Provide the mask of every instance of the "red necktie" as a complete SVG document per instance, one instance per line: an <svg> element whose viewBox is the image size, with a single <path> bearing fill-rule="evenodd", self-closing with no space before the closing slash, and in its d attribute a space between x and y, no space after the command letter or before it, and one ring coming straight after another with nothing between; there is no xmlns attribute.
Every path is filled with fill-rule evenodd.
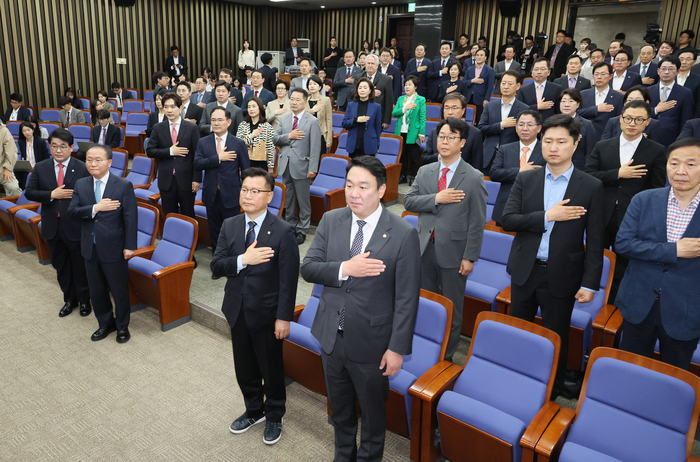
<svg viewBox="0 0 700 462"><path fill-rule="evenodd" d="M255 92L255 97L258 97L258 92L256 89L255 91L254 94Z"/></svg>
<svg viewBox="0 0 700 462"><path fill-rule="evenodd" d="M296 130L298 127L298 118L295 114L293 124L293 130Z"/></svg>
<svg viewBox="0 0 700 462"><path fill-rule="evenodd" d="M64 185L64 165L61 163L59 163L58 166L59 167L59 171L57 179L57 184L59 187ZM60 217L60 211L56 216Z"/></svg>
<svg viewBox="0 0 700 462"><path fill-rule="evenodd" d="M178 135L176 128L176 124L172 122L171 139L174 146L177 141L177 137ZM173 167L173 175L175 175L175 167Z"/></svg>
<svg viewBox="0 0 700 462"><path fill-rule="evenodd" d="M446 167L442 169L442 174L440 178L439 179L438 185L439 191L442 191L446 189L447 185L447 180L446 175L449 170L450 169ZM431 234L430 240L434 241L435 231L434 229Z"/></svg>
<svg viewBox="0 0 700 462"><path fill-rule="evenodd" d="M441 68L442 70L445 66L445 60L442 60L441 63Z"/></svg>

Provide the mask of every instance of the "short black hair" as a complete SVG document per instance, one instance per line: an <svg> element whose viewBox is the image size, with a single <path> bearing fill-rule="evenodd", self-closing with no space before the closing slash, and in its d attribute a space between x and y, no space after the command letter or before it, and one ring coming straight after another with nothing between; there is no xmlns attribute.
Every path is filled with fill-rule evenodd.
<svg viewBox="0 0 700 462"><path fill-rule="evenodd" d="M668 45L673 49L675 49L675 42L670 40L663 40L659 45L659 47L664 44Z"/></svg>
<svg viewBox="0 0 700 462"><path fill-rule="evenodd" d="M424 43L420 42L421 43L416 44L414 48L414 49L418 47L419 46L423 47L424 51L426 48L426 47Z"/></svg>
<svg viewBox="0 0 700 462"><path fill-rule="evenodd" d="M172 46L171 46L170 50L173 51L177 51L175 50L179 51L179 50L178 46L174 45Z"/></svg>
<svg viewBox="0 0 700 462"><path fill-rule="evenodd" d="M527 40L534 41L534 37L531 35L527 35L525 38L525 40Z"/></svg>
<svg viewBox="0 0 700 462"><path fill-rule="evenodd" d="M20 124L19 137L21 138L28 139L24 136L23 129L26 127L31 129L33 133L32 136L39 136L40 138L40 130L38 135L37 133L38 129L39 128L38 123L36 128L29 122L25 120Z"/></svg>
<svg viewBox="0 0 700 462"><path fill-rule="evenodd" d="M274 85L275 91L279 85L282 84L284 85L287 91L289 90L290 86L289 82L286 82L288 81L282 79L278 79L275 83Z"/></svg>
<svg viewBox="0 0 700 462"><path fill-rule="evenodd" d="M697 53L696 49L690 47L682 50L680 50L678 52L677 56L680 60L680 55L689 53L693 55L694 59L695 58L697 57Z"/></svg>
<svg viewBox="0 0 700 462"><path fill-rule="evenodd" d="M547 63L546 64L548 69L550 68L550 64L549 59L548 59L544 57L540 57L536 59L535 59L533 63L533 67L537 64L541 62Z"/></svg>
<svg viewBox="0 0 700 462"><path fill-rule="evenodd" d="M509 71L504 72L501 78L501 79L507 75L508 76L514 77L516 79L516 83L521 83L522 77L522 76L519 72L512 70L507 70Z"/></svg>
<svg viewBox="0 0 700 462"><path fill-rule="evenodd" d="M695 147L700 149L700 138L692 137L687 137L676 141L669 145L667 149L667 158L670 158L671 153L676 150L680 148L689 147Z"/></svg>
<svg viewBox="0 0 700 462"><path fill-rule="evenodd" d="M661 59L658 64L658 66L659 70L664 62L668 62L676 66L677 69L680 69L680 61L676 56L670 55L665 58Z"/></svg>
<svg viewBox="0 0 700 462"><path fill-rule="evenodd" d="M574 39L573 38L573 33L569 32L565 32L565 37L570 38Z"/></svg>
<svg viewBox="0 0 700 462"><path fill-rule="evenodd" d="M416 88L418 88L420 81L418 77L414 75L409 75L404 78L404 84L409 81L413 83Z"/></svg>
<svg viewBox="0 0 700 462"><path fill-rule="evenodd" d="M72 102L71 98L67 96L61 96L60 98L59 96L58 103L59 107L62 107L67 104L71 104Z"/></svg>
<svg viewBox="0 0 700 462"><path fill-rule="evenodd" d="M265 65L269 64L272 60L272 54L270 53L263 53L260 58L261 62Z"/></svg>
<svg viewBox="0 0 700 462"><path fill-rule="evenodd" d="M680 32L679 36L685 34L687 34L691 40L695 38L695 34L693 30L687 29Z"/></svg>
<svg viewBox="0 0 700 462"><path fill-rule="evenodd" d="M262 124L266 122L265 105L261 98L256 96L252 96L254 97L249 98L246 104L246 111L249 104L253 101L258 107L259 112L258 119L258 123ZM244 121L252 125L252 118L249 113L246 113L246 116L244 117Z"/></svg>
<svg viewBox="0 0 700 462"><path fill-rule="evenodd" d="M105 96L103 97L107 98L109 97L107 92L103 90L101 90L97 92L97 96Z"/></svg>
<svg viewBox="0 0 700 462"><path fill-rule="evenodd" d="M191 92L191 88L189 84L189 83L182 81L177 83L176 88L183 86L187 88L187 90Z"/></svg>
<svg viewBox="0 0 700 462"><path fill-rule="evenodd" d="M108 119L112 116L111 115L109 111L105 109L102 109L97 112L97 116L98 120L103 120Z"/></svg>
<svg viewBox="0 0 700 462"><path fill-rule="evenodd" d="M651 105L644 101L634 100L625 104L621 112L622 116L628 108L634 109L637 108L644 108L647 113L647 117L651 117L652 114Z"/></svg>
<svg viewBox="0 0 700 462"><path fill-rule="evenodd" d="M508 45L504 48L504 52L509 48L511 48L515 53L515 47L512 45Z"/></svg>
<svg viewBox="0 0 700 462"><path fill-rule="evenodd" d="M593 69L594 73L597 69L604 67L605 67L610 74L612 74L613 70L611 64L608 63L604 61L601 61L594 66Z"/></svg>
<svg viewBox="0 0 700 462"><path fill-rule="evenodd" d="M230 91L231 87L231 85L227 82L223 80L219 80L215 83L214 90L215 92L216 90L216 88L223 86L225 87L227 91Z"/></svg>
<svg viewBox="0 0 700 462"><path fill-rule="evenodd" d="M565 35L566 37L566 30L562 29L561 29L557 31L556 34L557 36L560 33Z"/></svg>
<svg viewBox="0 0 700 462"><path fill-rule="evenodd" d="M219 75L223 73L232 77L233 77L234 73L233 72L230 68L224 68L226 67L222 68L221 68L219 72Z"/></svg>
<svg viewBox="0 0 700 462"><path fill-rule="evenodd" d="M261 177L265 178L266 182L272 192L275 188L275 180L273 175L267 171L259 167L250 167L243 171L241 175L241 184L245 179L250 178Z"/></svg>
<svg viewBox="0 0 700 462"><path fill-rule="evenodd" d="M524 116L530 116L534 118L537 125L542 125L543 120L541 115L539 111L537 110L527 109L519 114L516 119L516 123L517 122Z"/></svg>
<svg viewBox="0 0 700 462"><path fill-rule="evenodd" d="M159 87L159 88L155 90L153 96L155 102L156 97L159 96L163 96L169 91L164 87Z"/></svg>
<svg viewBox="0 0 700 462"><path fill-rule="evenodd" d="M452 44L451 43L447 41L444 41L440 43L440 48L442 48L442 46L446 45L450 47L451 48L452 48Z"/></svg>
<svg viewBox="0 0 700 462"><path fill-rule="evenodd" d="M643 85L636 85L627 90L623 98L623 104L626 104L628 96L633 92L635 91L639 91L642 95L644 101L651 101L651 95L647 87Z"/></svg>
<svg viewBox="0 0 700 462"><path fill-rule="evenodd" d="M478 37L477 41L481 40L486 41L487 41L487 38L486 37L482 35L483 36Z"/></svg>
<svg viewBox="0 0 700 462"><path fill-rule="evenodd" d="M459 100L463 110L467 105L467 101L465 97L460 93L456 91L452 91L454 92L449 93L444 97L442 102L443 106L447 101L452 100Z"/></svg>
<svg viewBox="0 0 700 462"><path fill-rule="evenodd" d="M121 89L122 87L122 85L118 82L114 81L116 82L112 82L111 87L112 90L117 89Z"/></svg>
<svg viewBox="0 0 700 462"><path fill-rule="evenodd" d="M603 49L597 48L593 48L595 49L591 50L589 56L593 54L594 53L598 52L605 56L605 51Z"/></svg>
<svg viewBox="0 0 700 462"><path fill-rule="evenodd" d="M69 145L73 145L74 141L74 137L72 133L66 129L61 128L57 128L51 132L48 139L49 143L55 138L65 142Z"/></svg>
<svg viewBox="0 0 700 462"><path fill-rule="evenodd" d="M632 54L626 50L624 49L620 49L616 55L616 57L622 54L624 54L631 63L632 59Z"/></svg>
<svg viewBox="0 0 700 462"><path fill-rule="evenodd" d="M616 40L625 40L626 38L626 34L622 32L619 33L615 35L615 37Z"/></svg>
<svg viewBox="0 0 700 462"><path fill-rule="evenodd" d="M583 60L579 55L575 54L572 55L568 57L570 58L567 59L567 63L573 59L577 59L579 60L581 64L583 64Z"/></svg>
<svg viewBox="0 0 700 462"><path fill-rule="evenodd" d="M346 168L346 179L350 170L354 167L360 167L369 171L375 178L377 182L377 188L379 188L386 183L386 169L383 163L377 157L366 155L364 156L359 156L352 159Z"/></svg>
<svg viewBox="0 0 700 462"><path fill-rule="evenodd" d="M461 139L465 139L468 137L469 129L469 125L464 119L460 119L451 117L440 122L436 128L436 134L439 134L444 125L448 125L450 132L457 133L459 134Z"/></svg>
<svg viewBox="0 0 700 462"><path fill-rule="evenodd" d="M230 120L231 118L231 114L228 110L221 106L217 106L211 111L210 116L210 118L212 113L219 110L222 111L224 111L226 120Z"/></svg>
<svg viewBox="0 0 700 462"><path fill-rule="evenodd" d="M344 56L348 53L352 53L354 58L355 55L354 50L350 48L344 50L343 55Z"/></svg>
<svg viewBox="0 0 700 462"><path fill-rule="evenodd" d="M382 47L380 50L380 55L385 52L391 54L391 52L390 48L386 47Z"/></svg>
<svg viewBox="0 0 700 462"><path fill-rule="evenodd" d="M12 93L10 96L10 100L13 101L20 103L23 101L23 96L19 93Z"/></svg>
<svg viewBox="0 0 700 462"><path fill-rule="evenodd" d="M311 65L311 59L307 57L303 57L299 62L298 65L302 64L301 63L305 61L308 62L309 65Z"/></svg>
<svg viewBox="0 0 700 462"><path fill-rule="evenodd" d="M264 76L263 72L259 69L256 69L252 71L251 76L257 73L261 75L260 76L264 78Z"/></svg>
<svg viewBox="0 0 700 462"><path fill-rule="evenodd" d="M87 152L88 152L94 149L98 149L104 152L108 161L112 159L112 150L110 146L106 145L96 144L94 144L87 150L86 155L87 157Z"/></svg>
<svg viewBox="0 0 700 462"><path fill-rule="evenodd" d="M323 89L323 82L321 78L315 75L309 77L306 84L308 90L308 86L310 82L314 82L321 88L319 89Z"/></svg>
<svg viewBox="0 0 700 462"><path fill-rule="evenodd" d="M576 119L564 114L558 114L548 117L542 124L541 136L544 137L547 130L560 127L567 129L569 134L573 139L574 142L578 141L581 130L581 123Z"/></svg>
<svg viewBox="0 0 700 462"><path fill-rule="evenodd" d="M182 100L178 94L177 96L177 93L171 91L166 93L163 97L161 101L162 105L164 106L166 101L169 100L173 100L173 101L177 107L182 107Z"/></svg>
<svg viewBox="0 0 700 462"><path fill-rule="evenodd" d="M153 81L156 82L162 78L165 77L167 77L167 75L165 72L161 71L158 71L153 74Z"/></svg>
<svg viewBox="0 0 700 462"><path fill-rule="evenodd" d="M301 93L303 96L303 100L306 101L307 101L308 97L308 92L305 90L298 87L295 87L292 91L291 93Z"/></svg>

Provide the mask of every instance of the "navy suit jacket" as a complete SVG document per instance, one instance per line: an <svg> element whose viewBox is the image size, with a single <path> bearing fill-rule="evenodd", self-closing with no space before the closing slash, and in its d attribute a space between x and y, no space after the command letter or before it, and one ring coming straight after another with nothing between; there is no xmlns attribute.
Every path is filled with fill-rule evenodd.
<svg viewBox="0 0 700 462"><path fill-rule="evenodd" d="M459 93L466 97L469 94L466 83L464 80L459 79L453 83L449 80L440 83L438 92L437 101L443 101L447 93L446 90L453 85L457 85L457 89L453 90L454 93Z"/></svg>
<svg viewBox="0 0 700 462"><path fill-rule="evenodd" d="M621 135L622 132L619 117L615 117L608 120L605 127L603 134L600 140L610 139ZM647 139L660 143L660 126L658 120L651 118L649 124L643 132L647 135Z"/></svg>
<svg viewBox="0 0 700 462"><path fill-rule="evenodd" d="M684 125L682 130L677 139L682 139L688 137L693 137L700 138L700 118L692 119L687 121Z"/></svg>
<svg viewBox="0 0 700 462"><path fill-rule="evenodd" d="M617 117L621 114L623 106L623 101L624 95L611 89L608 92L605 102L614 106L613 111L605 113L599 113L595 101L595 97L596 87L581 92L582 104L578 111L578 115L592 121L595 129L597 139L601 139L606 125L609 119Z"/></svg>
<svg viewBox="0 0 700 462"><path fill-rule="evenodd" d="M387 67L387 71L386 75L393 79L393 104L395 104L402 93L402 84L401 73L399 68L391 64ZM382 72L381 64L378 68L378 72Z"/></svg>
<svg viewBox="0 0 700 462"><path fill-rule="evenodd" d="M123 88L121 90L122 97L122 101L128 99L136 99L135 94L133 94L131 90L127 90ZM116 94L112 91L110 90L109 94L108 92L108 97L111 98L116 98Z"/></svg>
<svg viewBox="0 0 700 462"><path fill-rule="evenodd" d="M640 75L636 73L632 72L628 69L624 80L620 89L625 92L634 86L642 85L642 81ZM609 85L612 90L612 83L613 79L611 79Z"/></svg>
<svg viewBox="0 0 700 462"><path fill-rule="evenodd" d="M476 169L482 171L483 169L483 139L481 131L477 127L469 125L469 129L467 139L464 146L461 150L461 155L462 159ZM435 147L437 144L437 131L434 127L426 140L426 145L421 157L422 165L438 161L439 155Z"/></svg>
<svg viewBox="0 0 700 462"><path fill-rule="evenodd" d="M577 115L578 120L581 124L581 138L572 158L572 162L576 168L581 169L585 168L586 161L593 150L596 144L599 140L592 122Z"/></svg>
<svg viewBox="0 0 700 462"><path fill-rule="evenodd" d="M51 157L45 140L41 138L34 136L33 144L35 163L36 164L44 160L52 158ZM28 160L26 156L26 138L20 137L19 141L18 139L19 152L23 160Z"/></svg>
<svg viewBox="0 0 700 462"><path fill-rule="evenodd" d="M108 124L107 129L105 144L111 148L119 147L121 144L121 136L119 128L113 124ZM102 130L102 126L98 124L98 125L93 128L92 139L92 143L99 143L100 141Z"/></svg>
<svg viewBox="0 0 700 462"><path fill-rule="evenodd" d="M489 100L493 91L495 79L495 74L493 68L492 68L485 63L479 77L485 80L483 84L474 84L470 81L475 78L475 72L476 66L471 66L467 71L463 79L466 83L467 88L465 96L468 103L472 97L473 103L477 106L481 106L485 100Z"/></svg>
<svg viewBox="0 0 700 462"><path fill-rule="evenodd" d="M202 94L202 98L201 102L205 104L214 101L213 96L210 92L204 91ZM193 104L198 104L199 102L199 94L200 93L196 92L190 96L190 102Z"/></svg>
<svg viewBox="0 0 700 462"><path fill-rule="evenodd" d="M236 99L235 105L242 109L243 99L244 99L243 94L239 89L232 86L230 90L230 97L235 97ZM217 101L215 95L215 88L210 93L210 98L209 102L213 102Z"/></svg>
<svg viewBox="0 0 700 462"><path fill-rule="evenodd" d="M537 102L536 83L534 82L527 85L521 86L517 93L517 99L525 103L530 109L537 110ZM543 98L547 101L555 102L562 90L561 86L553 82L546 82L543 94ZM542 117L543 121L559 112L555 104L552 108L539 111Z"/></svg>
<svg viewBox="0 0 700 462"><path fill-rule="evenodd" d="M275 99L275 95L270 91L263 87L259 93L259 98L262 99L263 103L265 106ZM247 106L248 102L254 95L254 91L251 87L251 90L246 92L245 96L242 102L242 106L239 105L243 111L243 115L247 115Z"/></svg>
<svg viewBox="0 0 700 462"><path fill-rule="evenodd" d="M580 91L585 90L591 88L591 81L583 77L579 74L576 79L576 83L574 88ZM553 82L559 85L564 89L569 89L568 81L568 77L566 75L553 80Z"/></svg>
<svg viewBox="0 0 700 462"><path fill-rule="evenodd" d="M137 246L137 222L138 218L137 205L132 183L125 179L109 174L102 198L107 198L119 201L121 205L115 210L103 212L97 212L93 219L92 210L96 202L93 177L88 176L77 181L68 211L72 218L82 220L81 241L81 254L86 259L92 258L93 241L97 250L99 260L108 263L118 262L124 259L123 250L135 250Z"/></svg>
<svg viewBox="0 0 700 462"><path fill-rule="evenodd" d="M653 61L649 63L647 71L645 77L653 78L654 82L649 85L645 85L648 87L657 84L659 80L658 73L658 64ZM642 63L636 65L628 67L628 72L632 72L640 75L640 79L641 77Z"/></svg>
<svg viewBox="0 0 700 462"><path fill-rule="evenodd" d="M275 91L275 83L277 78L278 68L273 68L267 65L265 65L258 69L263 72L263 79L264 77L263 87L272 92L273 94Z"/></svg>
<svg viewBox="0 0 700 462"><path fill-rule="evenodd" d="M348 134L346 146L346 151L350 153L354 152L357 142L357 134L359 129L364 129L363 140L365 154L377 154L382 130L382 106L378 103L369 103L366 115L370 117L369 121L363 124L358 124L354 121L357 117L358 102L352 101L348 103L342 123L344 129L348 130Z"/></svg>
<svg viewBox="0 0 700 462"><path fill-rule="evenodd" d="M228 133L225 141L226 151L236 151L237 157L233 161L219 162L216 146L216 135L213 133L200 139L198 143L194 159L194 168L199 171L204 170L203 190L202 197L204 203L210 208L214 205L217 189L219 189L222 203L227 208L234 208L239 206L239 199L241 183L240 174L250 166L247 147L242 140Z"/></svg>
<svg viewBox="0 0 700 462"><path fill-rule="evenodd" d="M404 73L404 77L411 75L416 75L419 79L419 85L417 91L418 95L428 98L428 76L431 66L432 61L424 56L421 65L427 66L427 70L420 72L417 71L417 62L416 58L412 58L407 64ZM399 94L400 97L400 91Z"/></svg>
<svg viewBox="0 0 700 462"><path fill-rule="evenodd" d="M657 293L661 294L659 302L663 327L672 338L685 341L700 337L700 312L697 308L697 301L700 296L696 277L700 272L700 258L683 259L677 257L677 245L667 241L667 205L669 193L669 187L643 191L633 197L617 235L615 248L617 253L629 259L629 264L619 288L616 304L625 320L637 324L644 320L656 301ZM682 237L700 238L700 214L696 211Z"/></svg>
<svg viewBox="0 0 700 462"><path fill-rule="evenodd" d="M171 78L176 77L177 73L174 69L171 69L174 64L174 59L172 55L166 59L164 71L168 74ZM188 66L187 61L185 57L179 54L178 59L179 64L182 66L179 70L181 75L187 75Z"/></svg>
<svg viewBox="0 0 700 462"><path fill-rule="evenodd" d="M158 185L160 190L169 190L174 176L178 187L182 191L191 192L193 182L201 182L202 174L201 170L193 167L193 162L200 135L199 129L196 125L181 119L177 140L179 147L187 147L188 153L184 156L171 156L170 151L172 145L170 124L167 118L154 126L147 148L147 156L157 160L158 170ZM175 168L176 175L172 175Z"/></svg>
<svg viewBox="0 0 700 462"><path fill-rule="evenodd" d="M520 171L520 143L519 140L515 142L502 145L499 147L489 175L492 181L496 182L500 182L500 187L494 208L492 214L492 218L500 227L502 213L516 178ZM541 142L538 140L535 147L531 153L528 161L543 167L546 163L542 155Z"/></svg>
<svg viewBox="0 0 700 462"><path fill-rule="evenodd" d="M403 73L404 77L411 75L415 75L419 80L417 93L424 98L428 98L428 74L430 71L431 60L427 58L422 58L421 66L425 66L428 68L422 72L418 72L418 68L416 58L411 58L406 65L406 69ZM399 96L401 96L401 92L399 92Z"/></svg>
<svg viewBox="0 0 700 462"><path fill-rule="evenodd" d="M653 116L660 122L661 138L661 144L667 147L677 139L684 124L693 117L693 99L692 91L675 83L667 100L677 100L676 106L666 111ZM660 83L649 88L651 95L651 105L653 109L660 103Z"/></svg>
<svg viewBox="0 0 700 462"><path fill-rule="evenodd" d="M437 57L431 61L427 70L428 74L428 99L435 102L437 99L439 87L440 83L445 80L449 80L449 73L443 74L441 66L442 62L442 57ZM451 64L458 61L450 56L445 67L449 68Z"/></svg>
<svg viewBox="0 0 700 462"><path fill-rule="evenodd" d="M693 102L694 106L693 117L696 118L700 117L700 76L691 72L688 76L685 83L684 87L689 89L693 94Z"/></svg>
<svg viewBox="0 0 700 462"><path fill-rule="evenodd" d="M31 115L29 109L23 106L21 106L18 111L17 117L17 121L20 122L25 121L26 117ZM7 110L2 118L3 123L6 124L9 120L13 110L10 106Z"/></svg>
<svg viewBox="0 0 700 462"><path fill-rule="evenodd" d="M508 144L518 141L518 137L515 127L501 129L500 123L502 122L501 113L501 101L492 101L484 107L478 126L484 136L484 153L483 166L481 170L485 169L493 160L500 145ZM514 98L514 101L508 116L516 118L521 113L529 109L526 104Z"/></svg>

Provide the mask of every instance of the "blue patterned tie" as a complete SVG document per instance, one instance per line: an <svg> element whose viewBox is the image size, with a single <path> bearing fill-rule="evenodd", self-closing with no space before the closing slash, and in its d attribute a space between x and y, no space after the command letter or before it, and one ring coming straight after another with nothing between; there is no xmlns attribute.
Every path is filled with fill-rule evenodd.
<svg viewBox="0 0 700 462"><path fill-rule="evenodd" d="M100 202L102 197L101 192L101 184L102 184L101 180L96 180L95 183L95 196L96 204ZM93 233L93 243L96 243L95 235Z"/></svg>
<svg viewBox="0 0 700 462"><path fill-rule="evenodd" d="M358 230L351 246L350 253L350 259L360 254L362 249L363 243L363 228L366 224L366 222L362 220L357 220ZM340 313L339 324L339 329L342 330L344 329L345 314L345 309L344 305Z"/></svg>
<svg viewBox="0 0 700 462"><path fill-rule="evenodd" d="M249 228L246 235L246 242L245 240L246 249L252 245L255 240L255 233L254 229L256 226L256 222L252 221L251 220L248 224Z"/></svg>

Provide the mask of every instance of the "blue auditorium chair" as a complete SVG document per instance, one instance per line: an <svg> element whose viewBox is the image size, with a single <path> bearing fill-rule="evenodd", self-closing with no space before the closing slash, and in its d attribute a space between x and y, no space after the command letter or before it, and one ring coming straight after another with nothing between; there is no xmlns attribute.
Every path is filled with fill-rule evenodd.
<svg viewBox="0 0 700 462"><path fill-rule="evenodd" d="M345 180L346 168L350 161L349 157L342 156L334 154L326 154L322 156L318 173L314 178L310 186L311 217L311 221L318 223L325 212L346 206L345 193Z"/></svg>
<svg viewBox="0 0 700 462"><path fill-rule="evenodd" d="M401 170L401 160L403 144L401 136L382 133L380 136L380 143L376 157L382 162L386 169L386 173L387 177L386 182L387 187L383 199L384 204L390 204L398 200L398 187Z"/></svg>

